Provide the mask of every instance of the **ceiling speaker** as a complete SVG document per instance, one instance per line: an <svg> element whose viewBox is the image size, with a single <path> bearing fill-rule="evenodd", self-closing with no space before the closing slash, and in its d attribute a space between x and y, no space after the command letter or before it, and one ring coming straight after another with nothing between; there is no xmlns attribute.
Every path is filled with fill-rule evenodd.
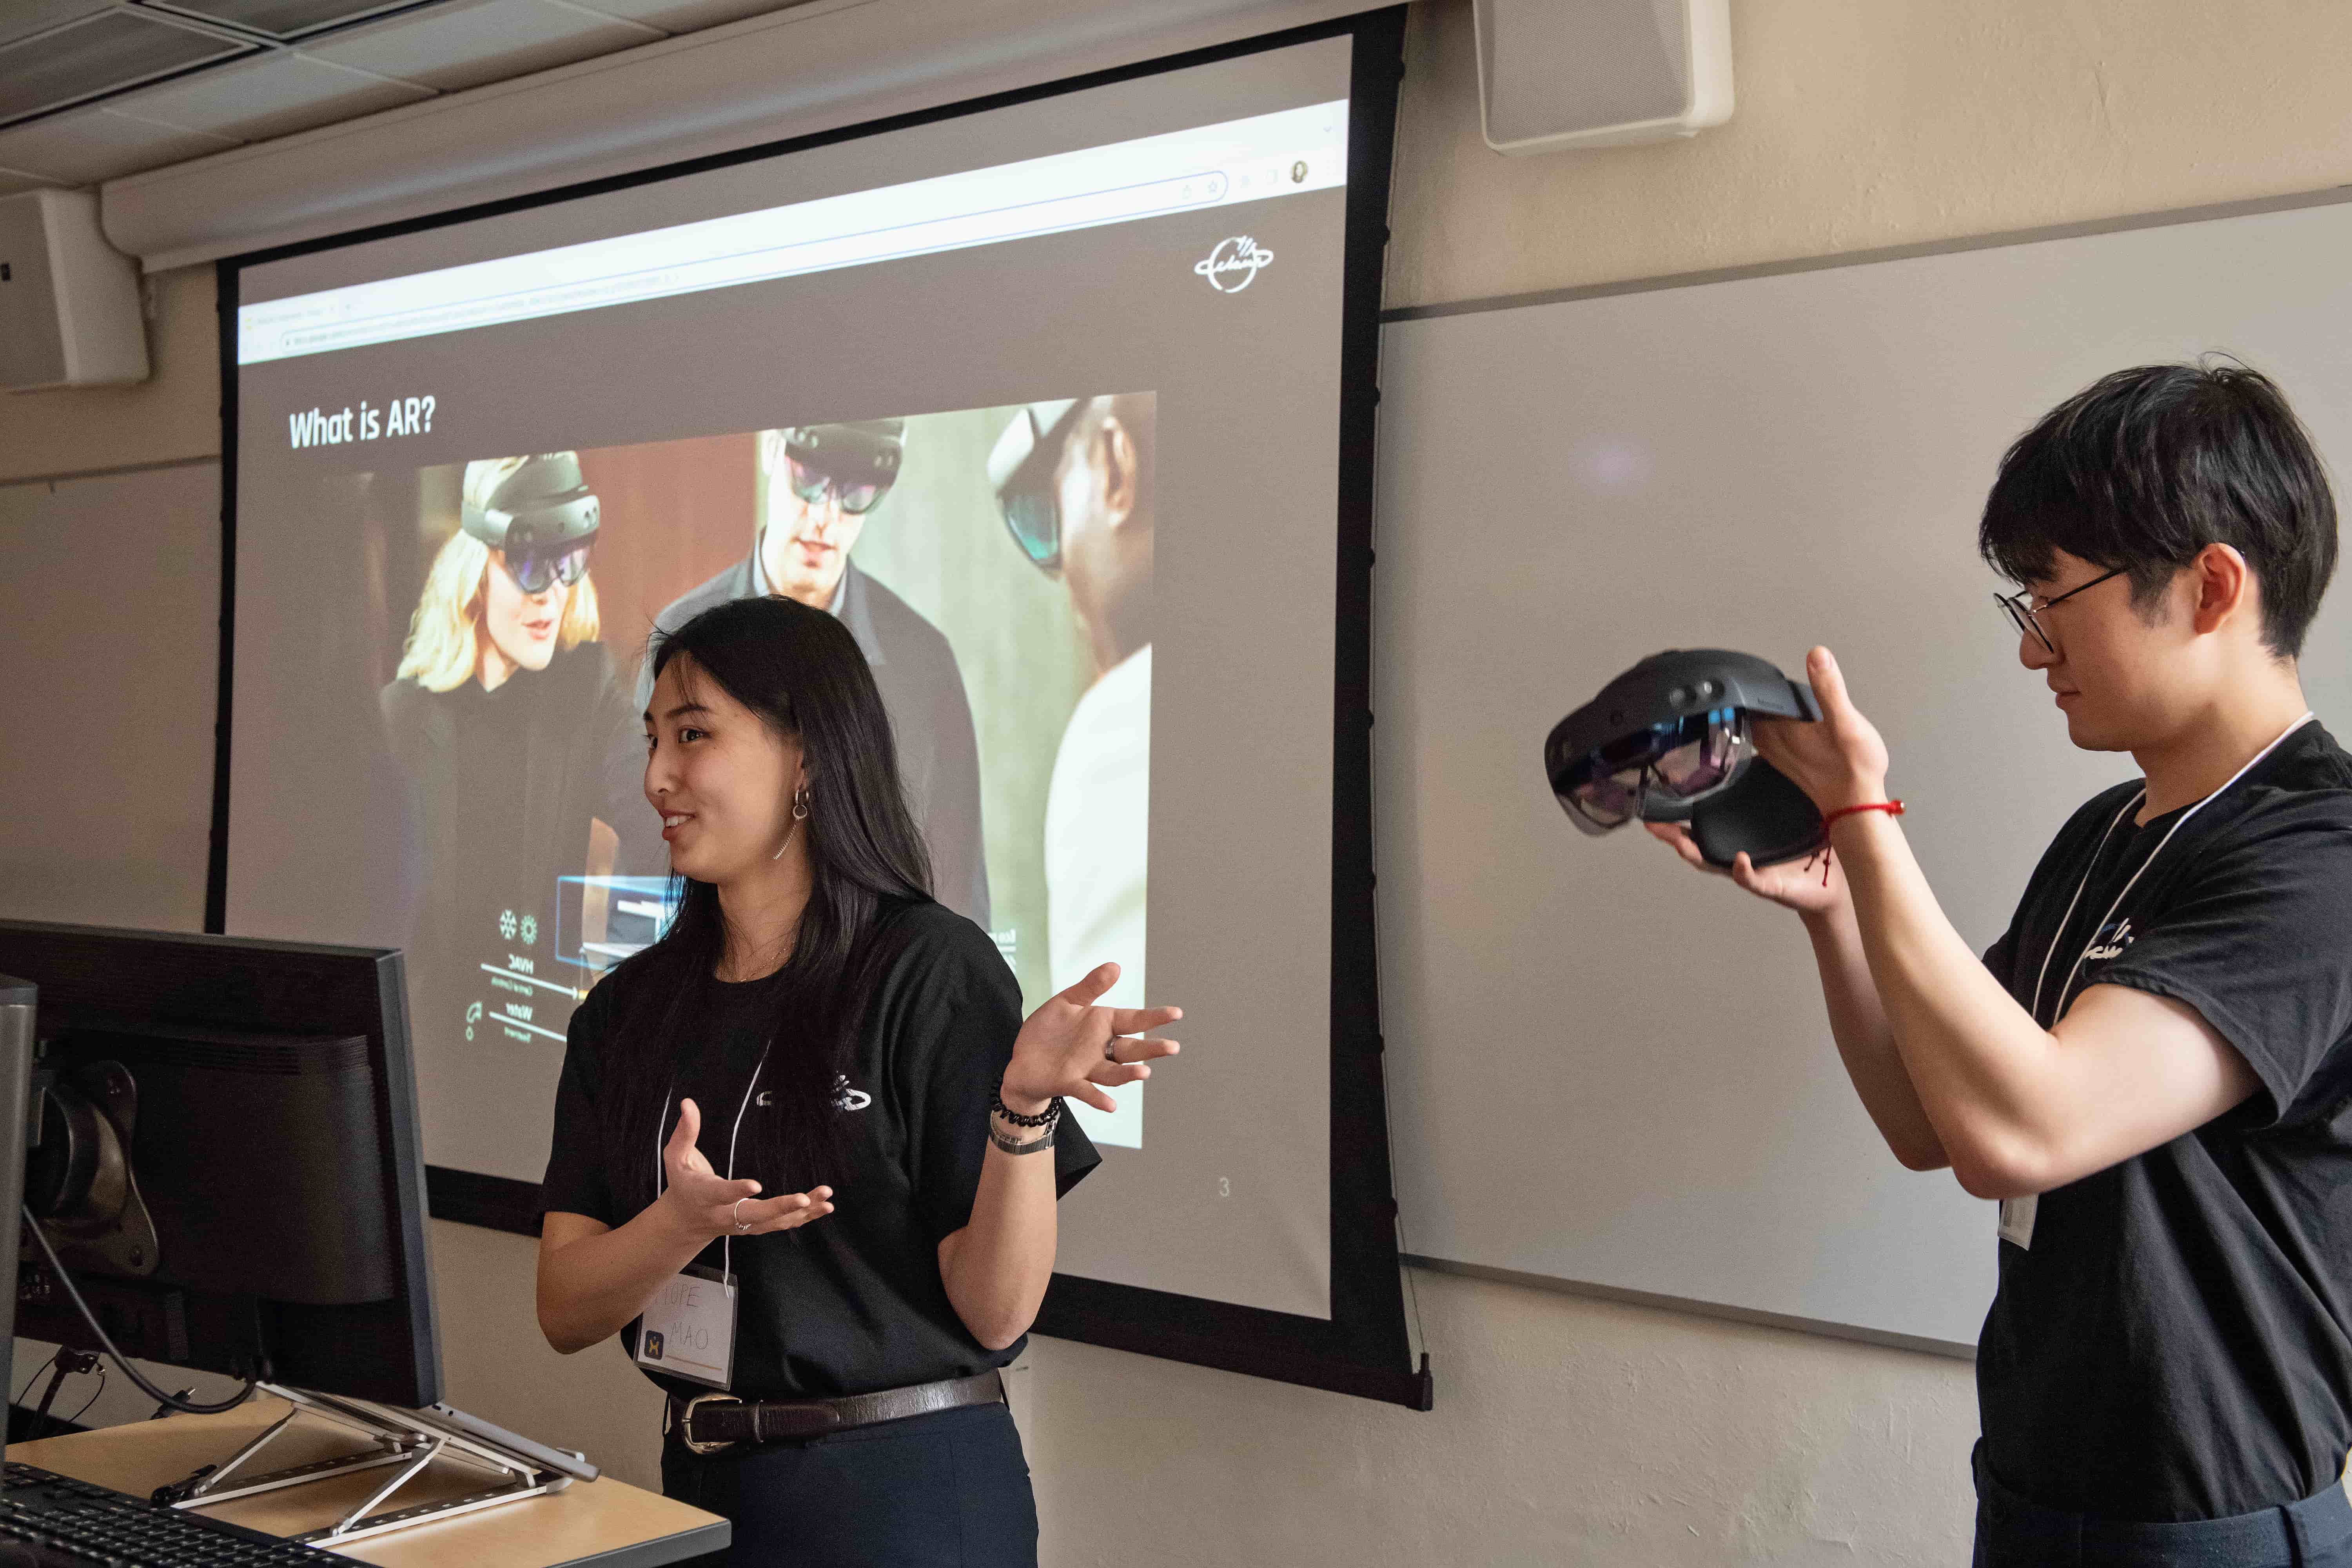
<svg viewBox="0 0 2352 1568"><path fill-rule="evenodd" d="M1487 146L1512 154L1622 145L1691 135L1728 120L1733 109L1728 0L1473 0L1483 129Z"/></svg>
<svg viewBox="0 0 2352 1568"><path fill-rule="evenodd" d="M0 388L14 391L139 382L147 378L149 364L136 265L108 244L99 227L99 198L89 192L38 190L0 199Z"/></svg>

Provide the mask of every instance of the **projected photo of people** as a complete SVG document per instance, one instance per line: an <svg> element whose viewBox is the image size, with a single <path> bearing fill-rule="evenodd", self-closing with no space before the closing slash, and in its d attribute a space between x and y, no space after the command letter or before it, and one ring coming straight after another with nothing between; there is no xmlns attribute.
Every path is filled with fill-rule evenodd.
<svg viewBox="0 0 2352 1568"><path fill-rule="evenodd" d="M779 595L831 613L849 628L867 658L895 727L900 771L932 856L933 892L940 900L987 929L991 924L979 764L971 710L955 653L934 622L854 563L853 554L871 519L883 530L899 525L889 500L906 458L908 420L887 419L771 429L758 434L759 524L743 557L666 605L656 618L656 633L671 630L715 604L765 595ZM657 835L633 846L632 860L666 865ZM652 692L649 666L641 663L635 699L640 711Z"/></svg>
<svg viewBox="0 0 2352 1568"><path fill-rule="evenodd" d="M786 595L838 616L864 650L893 722L903 777L932 858L934 896L989 931L1032 1007L1107 959L1123 969L1112 1005L1137 1005L1144 994L1150 713L1153 396L1148 393L1060 398L1007 407L840 418L652 444L513 457L374 477L367 488L383 527L383 607L412 606L382 699L386 730L411 799L417 886L411 990L417 1025L459 1050L556 1047L576 998L663 928L671 904L667 851L641 789L650 641L712 604L760 595ZM1084 1113L1097 1142L1140 1144L1140 1099L1130 1087L1115 1114Z"/></svg>
<svg viewBox="0 0 2352 1568"><path fill-rule="evenodd" d="M623 721L589 563L600 531L600 506L573 452L484 459L463 466L454 526L436 545L409 619L394 675L379 694L388 743L405 782L419 891L411 966L425 994L456 989L470 996L463 1022L470 1038L496 1026L516 1040L562 1037L538 1021L534 987L519 985L520 1004L479 1005L477 969L535 971L528 957L551 917L560 876L609 873L618 808L601 793L604 741Z"/></svg>

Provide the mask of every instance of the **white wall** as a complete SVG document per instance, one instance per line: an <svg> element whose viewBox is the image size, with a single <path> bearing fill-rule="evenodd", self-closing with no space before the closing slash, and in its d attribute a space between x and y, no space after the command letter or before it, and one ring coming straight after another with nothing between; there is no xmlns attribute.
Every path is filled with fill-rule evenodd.
<svg viewBox="0 0 2352 1568"><path fill-rule="evenodd" d="M1053 1568L1249 1563L1930 1564L1965 1561L1973 1393L1965 1363L1479 1280L1421 1274L1416 1289L1440 1404L1429 1416L1081 1345L1040 1341L1031 1353L1024 1419ZM1390 303L1425 304L1922 241L2326 186L2352 180L2338 62L2352 56L2352 7L2315 0L2242 7L2181 0L1739 0L1733 7L1739 111L1728 125L1686 143L1510 160L1479 143L1466 0L1423 0L1413 17L1398 164ZM453 1402L593 1455L628 1479L652 1479L655 1399L613 1351L554 1358L531 1324L529 1241L436 1223L434 1237ZM194 270L162 279L156 380L142 389L0 399L0 481L216 453L211 276ZM133 614L135 597L41 556L58 593L94 617ZM178 889L142 886L167 925L200 899L205 846L193 833L181 847ZM42 769L10 768L0 818L66 810ZM205 750L211 710L198 703L143 743ZM30 571L36 559L0 506L0 575ZM209 596L202 539L182 539L185 594ZM128 839L170 832L175 806L122 823ZM0 623L0 671L23 666L22 627Z"/></svg>

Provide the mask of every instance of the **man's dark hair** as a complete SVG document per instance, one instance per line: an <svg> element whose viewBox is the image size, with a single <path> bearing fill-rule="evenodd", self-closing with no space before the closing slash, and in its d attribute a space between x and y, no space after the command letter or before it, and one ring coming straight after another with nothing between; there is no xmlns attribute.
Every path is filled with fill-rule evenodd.
<svg viewBox="0 0 2352 1568"><path fill-rule="evenodd" d="M2048 579L2058 550L2109 570L2127 569L2136 606L2152 608L2173 576L2210 543L2231 545L2245 558L2260 587L2265 644L2278 658L2295 658L2334 570L2337 550L2336 508L2324 466L2276 384L2242 364L2209 357L2201 363L2139 366L2109 374L2054 408L2008 448L1985 506L1979 531L1979 552L1994 569L2018 584Z"/></svg>

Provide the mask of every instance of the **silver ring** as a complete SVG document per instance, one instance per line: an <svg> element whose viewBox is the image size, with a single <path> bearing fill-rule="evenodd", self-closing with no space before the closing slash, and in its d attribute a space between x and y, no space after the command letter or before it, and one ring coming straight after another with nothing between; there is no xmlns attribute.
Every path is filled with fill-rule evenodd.
<svg viewBox="0 0 2352 1568"><path fill-rule="evenodd" d="M751 1227L740 1219L740 1208L742 1202L748 1200L744 1198L739 1198L735 1203L730 1212L734 1216L734 1230L739 1233L748 1233Z"/></svg>
<svg viewBox="0 0 2352 1568"><path fill-rule="evenodd" d="M1104 1057L1107 1062L1118 1064L1119 1060L1116 1054L1116 1047L1119 1039L1115 1036L1111 1040L1108 1041L1104 1048Z"/></svg>

